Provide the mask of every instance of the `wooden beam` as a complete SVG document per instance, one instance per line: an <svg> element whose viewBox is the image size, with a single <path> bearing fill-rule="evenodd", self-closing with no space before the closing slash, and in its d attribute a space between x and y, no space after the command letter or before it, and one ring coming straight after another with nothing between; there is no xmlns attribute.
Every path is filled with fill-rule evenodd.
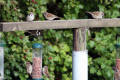
<svg viewBox="0 0 120 80"><path fill-rule="evenodd" d="M86 19L70 20L63 20L47 21L41 21L25 22L1 22L0 25L0 29L2 29L2 31L10 31L25 30L33 30L40 29L38 30L49 29L66 29L73 28L88 27L92 28L97 27L120 27L120 19L118 18L114 19Z"/></svg>
<svg viewBox="0 0 120 80"><path fill-rule="evenodd" d="M82 51L86 50L86 29L84 28L77 28L79 29L74 29L74 33L73 38L74 39L73 42L74 47L74 51Z"/></svg>

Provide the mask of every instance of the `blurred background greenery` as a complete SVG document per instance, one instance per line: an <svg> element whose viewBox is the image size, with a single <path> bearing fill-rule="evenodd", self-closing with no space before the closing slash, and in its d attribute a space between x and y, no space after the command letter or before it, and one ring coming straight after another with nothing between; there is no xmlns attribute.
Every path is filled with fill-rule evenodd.
<svg viewBox="0 0 120 80"><path fill-rule="evenodd" d="M43 60L43 65L47 65L49 68L51 78L49 79L45 77L45 80L72 80L72 57L73 35L72 29L67 29L69 30L46 30L42 31L42 36L34 38L34 41L30 41L29 36L25 36L24 31L8 32L4 32L3 34L5 42L6 40L7 45L5 49L5 79L10 80L25 80L29 77L28 76L26 72L25 63L27 61L32 61L32 47L31 43L36 43L34 42L42 43L44 46ZM42 13L46 11L50 12L59 16L63 18L64 19L85 19L87 18L85 14L86 11L103 11L105 14L105 18L115 18L119 16L120 16L120 0L0 0L0 4L2 1L0 12L0 21L3 22L10 22L25 21L26 15L31 11L35 13L36 19L34 20L44 20ZM87 47L89 51L89 80L112 80L113 78L114 73L112 69L113 66L115 66L115 59L116 49L115 51L116 36L119 32L119 28L99 28L95 29L90 29L91 31L91 36L87 36Z"/></svg>

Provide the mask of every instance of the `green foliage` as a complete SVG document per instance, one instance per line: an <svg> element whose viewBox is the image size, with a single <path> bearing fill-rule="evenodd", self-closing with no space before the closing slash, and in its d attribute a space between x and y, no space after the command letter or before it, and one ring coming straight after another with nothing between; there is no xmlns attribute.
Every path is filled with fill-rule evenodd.
<svg viewBox="0 0 120 80"><path fill-rule="evenodd" d="M12 32L6 33L3 35L7 37L5 37L6 43L8 45L5 50L5 79L11 80L16 79L24 80L29 76L26 74L25 63L27 61L31 61L31 55L32 57L31 53L32 54L30 50L31 50L31 46L28 44L30 43L28 39L28 37L24 36L24 32L22 31L20 32Z"/></svg>
<svg viewBox="0 0 120 80"><path fill-rule="evenodd" d="M8 32L4 33L4 38L7 44L6 48L5 49L5 78L8 80L26 80L28 77L25 66L26 61L31 61L32 59L32 49L31 47L32 43L39 42L37 43L42 43L44 47L43 60L43 65L47 65L49 68L51 79L47 79L44 75L45 80L72 80L72 57L73 35L71 28L70 30L45 30L42 32L43 36L38 37L40 38L35 38L33 42L29 41L29 37L24 35L24 31ZM115 18L120 15L120 0L80 0L30 0L3 0L5 1L5 5L1 7L0 12L0 21L10 22L13 21L24 21L25 19L27 14L31 11L35 13L36 19L34 20L44 20L42 13L46 11L51 12L63 18L64 19L82 19L87 18L85 14L86 11L94 11L99 10L104 12L105 14L105 18ZM115 64L115 55L116 51L114 45L116 41L115 37L118 32L119 34L119 28L101 28L99 29L91 29L91 36L87 36L87 46L89 53L89 79L92 80L112 80L113 78L113 72L112 68Z"/></svg>
<svg viewBox="0 0 120 80"><path fill-rule="evenodd" d="M68 30L65 30L61 31L63 30L57 31L53 30L49 30L49 32L45 31L43 35L43 42L45 45L44 44L45 48L44 57L43 56L44 65L48 65L50 69L51 76L52 76L50 80L54 80L54 79L56 80L60 78L65 79L71 80L72 78L71 72L72 70L72 57L69 55L71 55L70 51L71 53L71 49L72 45L70 48L69 44L71 44L71 40L70 42L66 41L68 42L65 41L66 39L67 38L68 40L72 38L72 33L70 36L70 30L68 33ZM65 33L62 32L64 31ZM67 37L65 36L69 36Z"/></svg>
<svg viewBox="0 0 120 80"><path fill-rule="evenodd" d="M4 0L0 0L0 4L3 5L4 4Z"/></svg>

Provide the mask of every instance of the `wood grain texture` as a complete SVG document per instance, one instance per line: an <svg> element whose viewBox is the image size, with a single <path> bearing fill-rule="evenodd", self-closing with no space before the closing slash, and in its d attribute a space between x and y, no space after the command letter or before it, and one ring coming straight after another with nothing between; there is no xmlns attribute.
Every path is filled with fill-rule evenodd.
<svg viewBox="0 0 120 80"><path fill-rule="evenodd" d="M10 31L25 30L35 30L39 29L37 30L52 29L66 29L73 28L88 27L92 28L97 27L120 27L120 19L116 18L117 19L86 19L70 20L62 20L46 21L41 21L25 22L1 22L0 25L1 25L0 27L2 30L3 31Z"/></svg>
<svg viewBox="0 0 120 80"><path fill-rule="evenodd" d="M74 51L82 51L86 50L86 29L84 28L77 28L79 29L74 29L74 33L73 37L74 41L73 39L74 43L73 41L74 48Z"/></svg>

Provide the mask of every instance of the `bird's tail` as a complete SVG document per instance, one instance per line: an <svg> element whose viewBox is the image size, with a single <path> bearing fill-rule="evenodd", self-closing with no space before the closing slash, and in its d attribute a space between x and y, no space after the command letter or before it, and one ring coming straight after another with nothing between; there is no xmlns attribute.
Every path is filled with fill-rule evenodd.
<svg viewBox="0 0 120 80"><path fill-rule="evenodd" d="M58 17L53 20L60 20L60 17Z"/></svg>
<svg viewBox="0 0 120 80"><path fill-rule="evenodd" d="M88 19L93 19L92 14L92 12L85 12L85 13L88 17Z"/></svg>
<svg viewBox="0 0 120 80"><path fill-rule="evenodd" d="M89 11L85 12L87 14L91 14L91 12L87 12Z"/></svg>

